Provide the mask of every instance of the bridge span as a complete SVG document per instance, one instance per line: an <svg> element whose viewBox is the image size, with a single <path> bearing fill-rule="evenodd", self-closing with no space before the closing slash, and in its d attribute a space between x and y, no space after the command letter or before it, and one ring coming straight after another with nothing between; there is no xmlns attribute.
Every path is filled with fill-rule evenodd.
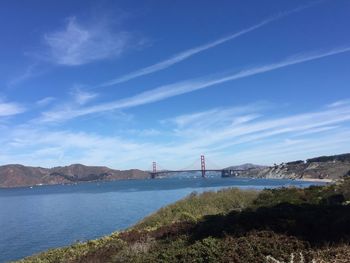
<svg viewBox="0 0 350 263"><path fill-rule="evenodd" d="M153 179L161 175L171 174L178 173L188 173L201 172L202 177L205 178L206 176L206 172L220 172L222 177L227 177L236 176L241 172L246 170L238 169L206 169L205 160L205 156L201 154L200 159L200 169L190 169L170 170L157 170L157 163L155 162L152 163L152 171L150 172L151 176L152 180Z"/></svg>

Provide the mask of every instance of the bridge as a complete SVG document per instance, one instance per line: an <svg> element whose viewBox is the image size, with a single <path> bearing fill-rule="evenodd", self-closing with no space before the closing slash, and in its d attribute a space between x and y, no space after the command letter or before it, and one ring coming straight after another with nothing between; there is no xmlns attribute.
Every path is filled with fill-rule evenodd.
<svg viewBox="0 0 350 263"><path fill-rule="evenodd" d="M206 177L206 173L209 172L217 172L221 173L221 176L224 177L236 176L241 172L246 170L238 169L223 169L225 168L219 169L221 168L215 169L206 169L206 165L205 156L201 154L200 159L200 169L188 169L170 170L164 169L158 170L157 167L157 163L155 162L152 163L152 171L150 172L151 176L152 180L153 179L160 176L161 175L167 175L173 173L173 174L180 173L188 173L201 172L201 177L204 178Z"/></svg>

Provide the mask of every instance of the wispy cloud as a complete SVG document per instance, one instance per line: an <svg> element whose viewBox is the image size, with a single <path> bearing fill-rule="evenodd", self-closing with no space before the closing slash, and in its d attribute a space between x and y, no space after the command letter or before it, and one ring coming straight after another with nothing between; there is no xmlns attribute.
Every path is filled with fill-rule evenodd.
<svg viewBox="0 0 350 263"><path fill-rule="evenodd" d="M343 131L337 130L330 134L326 134L310 137L304 140L296 140L292 145L287 141L273 141L252 147L248 147L247 149L234 151L231 154L221 155L221 162L224 163L237 164L247 162L251 162L271 165L271 164L310 158L315 156L336 154L349 152L348 151L347 145L350 134L350 129Z"/></svg>
<svg viewBox="0 0 350 263"><path fill-rule="evenodd" d="M161 131L156 129L151 128L149 129L134 129L124 130L123 132L130 136L148 137L153 137L162 135L162 133Z"/></svg>
<svg viewBox="0 0 350 263"><path fill-rule="evenodd" d="M116 33L111 30L107 24L100 22L89 26L78 23L76 17L71 17L67 19L67 23L64 29L49 33L44 36L44 41L48 49L46 58L55 64L73 66L85 64L97 60L116 57L123 53L127 47L129 36L126 32L120 32Z"/></svg>
<svg viewBox="0 0 350 263"><path fill-rule="evenodd" d="M44 112L41 121L61 121L89 114L133 107L155 102L183 94L206 88L226 82L243 78L272 71L293 65L315 60L334 55L350 51L350 47L343 47L341 48L337 48L326 51L301 54L295 55L279 62L250 68L241 71L237 73L227 75L219 77L215 76L197 79L193 79L162 86L151 90L146 91L134 96L124 99L87 107L82 107L74 109L53 111Z"/></svg>
<svg viewBox="0 0 350 263"><path fill-rule="evenodd" d="M37 101L36 100L36 105L40 107L44 107L48 105L56 99L57 98L52 97L48 96L50 97L46 97L41 99Z"/></svg>
<svg viewBox="0 0 350 263"><path fill-rule="evenodd" d="M320 153L325 154L338 153L347 150L343 142L348 142L350 115L350 104L330 109L326 107L317 111L307 112L279 117L272 117L265 113L266 109L253 111L251 114L259 117L249 118L242 122L234 121L240 118L244 119L247 113L243 111L237 114L236 110L215 108L209 111L197 112L176 117L171 120L185 119L192 121L183 123L174 121L173 134L182 142L167 146L175 148L166 153L169 155L177 153L181 157L181 152L186 153L190 149L189 154L196 154L205 153L224 165L237 164L241 162L252 162L270 164L274 162L293 160L293 158L300 158L311 157ZM207 126L203 119L211 121L214 117L216 125ZM158 157L161 161L164 157L158 153ZM171 164L171 160L166 160Z"/></svg>
<svg viewBox="0 0 350 263"><path fill-rule="evenodd" d="M329 107L336 107L346 105L350 103L350 102L349 98L348 100L340 100L332 103L327 106Z"/></svg>
<svg viewBox="0 0 350 263"><path fill-rule="evenodd" d="M224 167L242 162L252 162L266 164L277 162L310 157L320 154L340 153L347 150L350 133L350 103L330 108L326 107L293 114L285 114L277 117L272 115L276 110L270 103L266 106L257 103L229 108L215 108L200 112L189 113L185 115L176 116L166 122L159 131L151 129L130 130L124 129L122 133L106 135L99 135L93 132L86 132L65 130L54 130L37 126L12 127L7 130L0 130L0 139L1 149L0 162L7 163L19 160L26 164L47 166L68 164L77 162L94 165L106 165L117 168L140 168L147 169L154 160L158 161L164 168L180 168L197 159L201 153L205 153L208 158ZM208 125L203 119L211 121L214 125ZM157 141L153 137L149 135L157 135Z"/></svg>
<svg viewBox="0 0 350 263"><path fill-rule="evenodd" d="M224 130L228 127L239 125L242 125L243 123L247 123L260 117L260 110L267 107L266 103L257 103L253 104L250 104L243 106L234 107L230 108L215 108L210 110L177 116L171 119L162 121L165 125L175 125L174 134L181 138L192 138L197 136L195 134L201 135L205 134L209 131L214 127L218 130Z"/></svg>
<svg viewBox="0 0 350 263"><path fill-rule="evenodd" d="M77 87L76 88L75 87L71 93L73 97L75 103L76 103L79 105L84 105L92 100L98 96L98 95L99 94L85 91L84 92L81 88Z"/></svg>
<svg viewBox="0 0 350 263"><path fill-rule="evenodd" d="M21 105L17 103L9 102L4 102L0 101L0 117L10 116L19 114L24 112L25 110L25 108Z"/></svg>
<svg viewBox="0 0 350 263"><path fill-rule="evenodd" d="M319 2L311 2L313 3L288 11L279 13L279 14L272 16L254 25L232 34L209 43L189 49L174 55L169 58L154 64L114 79L101 84L95 87L95 88L111 86L117 84L124 82L146 75L168 68L193 56L197 54L239 37L243 35L258 29L266 25L289 15L300 11L313 5Z"/></svg>
<svg viewBox="0 0 350 263"><path fill-rule="evenodd" d="M288 134L293 137L304 136L316 133L326 132L335 129L334 125L349 122L350 120L350 104L330 109L328 108L314 112L309 112L288 116L276 118L268 118L260 111L252 111L248 116L255 116L251 118L247 118L246 113L237 114L233 111L228 115L229 110L224 110L216 109L199 113L194 113L186 116L192 120L185 126L177 124L174 131L177 136L184 138L189 138L189 143L185 146L193 149L199 146L217 150L231 147L235 145L256 141L260 141L264 139ZM203 119L210 121L214 118L218 125L213 125L207 126ZM234 121L241 118L245 121L240 122ZM192 118L192 116L198 116L201 115L201 118Z"/></svg>
<svg viewBox="0 0 350 263"><path fill-rule="evenodd" d="M8 82L8 86L11 87L18 85L27 80L33 77L41 74L43 72L40 70L38 70L38 64L35 63L28 66L23 73L13 78Z"/></svg>
<svg viewBox="0 0 350 263"><path fill-rule="evenodd" d="M16 163L21 159L21 163L33 166L34 165L50 167L75 163L81 163L89 165L106 165L120 169L127 169L133 166L131 164L140 161L144 158L141 153L145 154L153 145L145 143L137 143L124 138L122 139L117 136L103 136L91 133L81 132L75 132L67 130L50 130L31 127L27 127L14 127L0 137L0 143L2 146L0 158L0 163ZM146 157L146 162L150 160ZM146 163L141 164L146 166Z"/></svg>

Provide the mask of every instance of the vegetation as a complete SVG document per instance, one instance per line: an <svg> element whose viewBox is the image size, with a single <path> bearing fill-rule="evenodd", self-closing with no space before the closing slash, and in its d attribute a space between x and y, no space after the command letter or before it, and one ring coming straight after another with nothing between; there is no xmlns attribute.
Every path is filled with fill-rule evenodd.
<svg viewBox="0 0 350 263"><path fill-rule="evenodd" d="M30 257L20 262L33 262L234 262L249 263L264 262L268 263L285 262L350 262L350 178L336 184L320 187L310 187L305 189L291 188L274 189L266 190L260 192L231 189L192 195L155 213L128 230L97 240L75 244L69 247L51 250L36 256Z"/></svg>
<svg viewBox="0 0 350 263"><path fill-rule="evenodd" d="M184 199L161 209L155 213L147 217L134 227L137 229L152 229L171 224L176 222L187 221L196 222L204 216L206 215L225 214L233 210L235 211L239 211L250 206L258 195L258 192L254 190L249 190L243 191L236 188L221 190L214 192L205 192L199 195L194 192Z"/></svg>
<svg viewBox="0 0 350 263"><path fill-rule="evenodd" d="M343 162L348 161L349 163L350 159L350 154L348 153L349 154L344 154L328 156L324 156L313 158L307 160L307 163L318 162L322 162L339 161Z"/></svg>

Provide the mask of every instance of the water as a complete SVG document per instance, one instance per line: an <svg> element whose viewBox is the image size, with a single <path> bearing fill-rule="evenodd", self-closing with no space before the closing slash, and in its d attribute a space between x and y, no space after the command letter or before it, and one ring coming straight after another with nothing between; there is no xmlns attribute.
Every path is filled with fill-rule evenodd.
<svg viewBox="0 0 350 263"><path fill-rule="evenodd" d="M150 180L132 180L98 183L88 183L73 185L62 185L19 188L13 189L0 189L0 262L18 259L51 248L69 245L74 242L97 238L109 234L114 231L126 228L134 224L147 215L168 204L180 199L194 191L200 192L210 190L216 190L226 187L254 188L258 189L276 187L284 185L293 185L305 187L313 183L307 182L284 180L221 178L212 178L204 179L198 178L172 179Z"/></svg>

